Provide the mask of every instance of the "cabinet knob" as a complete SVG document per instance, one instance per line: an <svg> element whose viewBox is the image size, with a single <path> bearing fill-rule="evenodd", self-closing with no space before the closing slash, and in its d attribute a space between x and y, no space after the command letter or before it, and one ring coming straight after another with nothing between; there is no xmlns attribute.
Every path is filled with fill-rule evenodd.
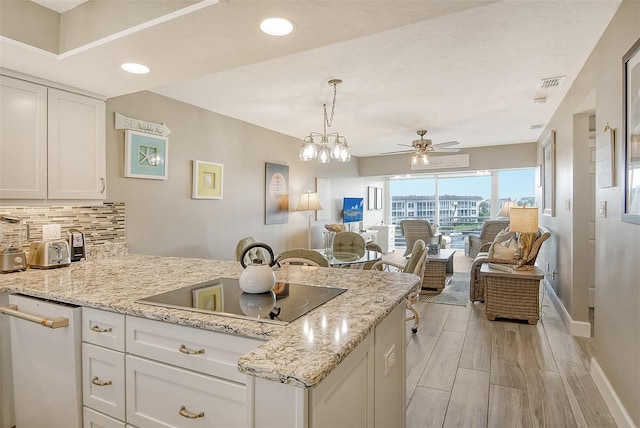
<svg viewBox="0 0 640 428"><path fill-rule="evenodd" d="M179 412L180 415L186 418L193 419L201 418L205 416L204 412L195 413L191 412L188 411L184 405L180 407Z"/></svg>

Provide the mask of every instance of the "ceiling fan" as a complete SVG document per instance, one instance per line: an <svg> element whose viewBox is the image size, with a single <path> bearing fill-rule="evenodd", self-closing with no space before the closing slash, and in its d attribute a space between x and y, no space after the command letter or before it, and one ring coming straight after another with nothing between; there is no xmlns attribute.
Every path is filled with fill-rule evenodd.
<svg viewBox="0 0 640 428"><path fill-rule="evenodd" d="M411 159L411 163L415 165L419 163L424 165L428 165L428 154L432 152L457 152L461 149L449 147L460 143L456 141L452 141L435 144L433 144L431 139L425 139L424 136L427 132L427 130L418 130L417 133L421 138L413 141L411 145L398 143L402 146L410 147L412 149L380 153L381 155L407 153L414 153Z"/></svg>

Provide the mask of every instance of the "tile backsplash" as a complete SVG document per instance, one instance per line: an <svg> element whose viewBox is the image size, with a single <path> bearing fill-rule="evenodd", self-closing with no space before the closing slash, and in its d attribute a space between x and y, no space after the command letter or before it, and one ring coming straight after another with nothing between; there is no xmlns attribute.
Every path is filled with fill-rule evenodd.
<svg viewBox="0 0 640 428"><path fill-rule="evenodd" d="M43 240L43 226L50 224L60 225L61 233L61 238L66 239L68 229L73 228L78 229L84 233L87 252L87 259L103 258L127 253L125 221L125 202L105 202L101 205L91 206L0 206L0 213L21 217L30 227L30 241ZM29 247L29 242L23 243L26 251Z"/></svg>

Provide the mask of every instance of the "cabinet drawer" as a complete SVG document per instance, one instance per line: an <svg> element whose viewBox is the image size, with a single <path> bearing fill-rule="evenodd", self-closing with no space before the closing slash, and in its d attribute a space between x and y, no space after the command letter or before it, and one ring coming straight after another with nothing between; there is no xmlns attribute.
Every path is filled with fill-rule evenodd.
<svg viewBox="0 0 640 428"><path fill-rule="evenodd" d="M127 353L137 355L241 383L245 383L245 375L238 372L237 363L239 357L254 349L264 342L254 339L246 338L158 321L126 316L126 341Z"/></svg>
<svg viewBox="0 0 640 428"><path fill-rule="evenodd" d="M125 339L125 316L122 314L89 308L83 307L82 320L82 335L83 341L119 351L124 353Z"/></svg>
<svg viewBox="0 0 640 428"><path fill-rule="evenodd" d="M226 427L248 427L247 394L245 386L129 355L126 356L127 400L127 422L142 427Z"/></svg>
<svg viewBox="0 0 640 428"><path fill-rule="evenodd" d="M120 420L125 420L125 379L124 354L89 344L83 342L83 404Z"/></svg>
<svg viewBox="0 0 640 428"><path fill-rule="evenodd" d="M112 418L91 409L84 406L83 411L83 428L125 428L125 423Z"/></svg>

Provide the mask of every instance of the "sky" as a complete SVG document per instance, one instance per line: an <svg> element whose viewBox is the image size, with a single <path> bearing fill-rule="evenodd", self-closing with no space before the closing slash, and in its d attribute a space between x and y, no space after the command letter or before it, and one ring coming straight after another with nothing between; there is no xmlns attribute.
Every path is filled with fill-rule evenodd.
<svg viewBox="0 0 640 428"><path fill-rule="evenodd" d="M522 197L535 197L535 169L525 169L519 170L499 171L499 198L510 198L516 201ZM438 182L438 195L479 196L490 200L491 192L491 176L472 176L471 177L455 178L439 177ZM435 179L398 179L390 181L390 195L404 196L411 195L433 195L435 191Z"/></svg>

